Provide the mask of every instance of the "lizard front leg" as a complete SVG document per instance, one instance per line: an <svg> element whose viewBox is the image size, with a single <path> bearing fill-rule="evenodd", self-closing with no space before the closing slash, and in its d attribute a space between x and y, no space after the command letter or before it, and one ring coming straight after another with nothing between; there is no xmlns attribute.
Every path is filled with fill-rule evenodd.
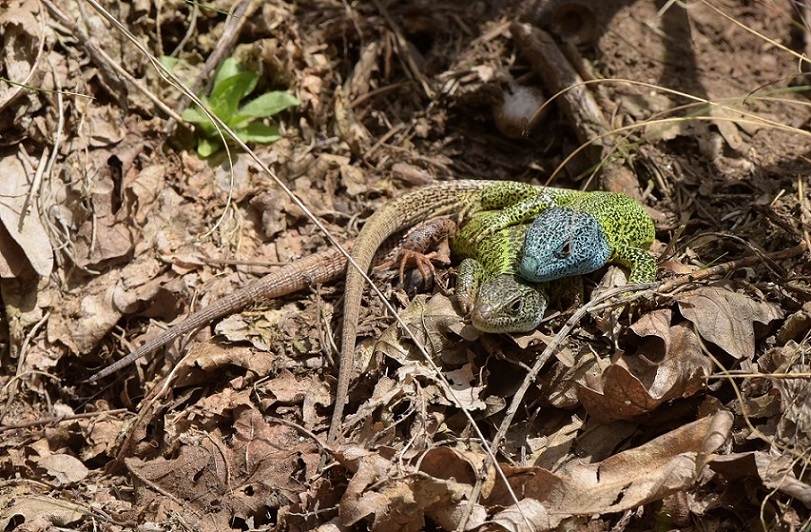
<svg viewBox="0 0 811 532"><path fill-rule="evenodd" d="M480 262L471 258L466 258L461 262L457 271L456 288L456 293L457 301L464 316L468 315L474 307L481 284L485 276L485 270Z"/></svg>
<svg viewBox="0 0 811 532"><path fill-rule="evenodd" d="M494 186L480 192L482 207L486 210L496 211L480 223L480 229L471 237L473 244L479 244L484 240L509 227L528 222L535 218L543 212L559 203L560 198L568 194L580 194L579 192L545 187L539 187L518 183L506 184Z"/></svg>
<svg viewBox="0 0 811 532"><path fill-rule="evenodd" d="M628 281L629 284L634 284L649 283L655 281L657 269L657 260L645 250L630 246L624 246L615 249L615 257L610 261L618 263L626 267L630 270Z"/></svg>

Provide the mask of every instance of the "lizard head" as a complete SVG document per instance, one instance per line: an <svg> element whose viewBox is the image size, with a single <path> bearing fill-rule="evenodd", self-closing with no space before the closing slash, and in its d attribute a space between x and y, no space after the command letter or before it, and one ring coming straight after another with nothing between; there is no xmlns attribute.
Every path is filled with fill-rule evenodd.
<svg viewBox="0 0 811 532"><path fill-rule="evenodd" d="M598 220L591 214L564 207L553 207L545 211L534 220L527 232L523 254L519 272L522 277L533 282L545 282L571 276L589 273L605 265L612 252L605 233Z"/></svg>
<svg viewBox="0 0 811 532"><path fill-rule="evenodd" d="M532 331L540 324L547 306L548 300L545 291L536 285L532 285L513 275L507 274L502 274L481 285L471 315L472 325L483 332L512 333Z"/></svg>

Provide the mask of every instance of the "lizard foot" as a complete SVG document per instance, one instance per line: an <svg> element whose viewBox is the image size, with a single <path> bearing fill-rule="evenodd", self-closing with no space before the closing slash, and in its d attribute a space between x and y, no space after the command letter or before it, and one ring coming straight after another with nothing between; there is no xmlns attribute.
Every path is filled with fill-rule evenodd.
<svg viewBox="0 0 811 532"><path fill-rule="evenodd" d="M399 279L402 285L405 281L405 272L408 267L416 267L422 277L422 284L430 287L436 276L434 261L445 266L450 265L450 251L448 241L450 236L456 232L457 226L450 218L440 217L420 224L411 229L402 239L396 251L375 269L376 272L399 263ZM428 252L429 248L435 251Z"/></svg>

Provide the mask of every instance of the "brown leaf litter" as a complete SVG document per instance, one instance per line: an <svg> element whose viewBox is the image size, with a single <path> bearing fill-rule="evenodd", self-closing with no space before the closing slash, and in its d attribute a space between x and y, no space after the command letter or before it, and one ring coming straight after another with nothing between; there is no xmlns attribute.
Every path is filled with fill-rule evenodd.
<svg viewBox="0 0 811 532"><path fill-rule="evenodd" d="M811 520L807 450L811 445L808 351L811 309L807 255L809 221L809 113L795 50L808 50L807 9L783 0L754 4L720 0L667 4L611 1L582 5L564 0L495 3L403 2L342 3L333 0L184 2L105 2L111 13L188 83L210 79L218 57L234 56L260 71L260 90L290 90L303 105L276 118L284 137L277 144L252 147L340 241L351 241L360 223L387 199L437 179L490 178L627 191L645 204L656 221L662 285L640 292L632 314L596 304L604 271L586 277L587 307L575 310L553 308L538 331L518 337L477 333L442 290L412 298L390 276L375 279L439 370L439 374L372 297L364 311L343 442L331 449L321 447L331 409L339 285L320 286L252 308L216 323L101 385L83 382L94 371L275 265L287 264L327 247L326 240L297 206L243 152L202 161L191 152L191 131L168 128L186 102L138 49L88 3L71 0L9 0L0 13L0 291L5 309L0 397L1 528L5 530L260 529L508 529L512 530L807 529ZM496 448L497 470L463 410ZM514 99L531 102L505 118L503 109ZM439 266L436 277L447 283L449 269Z"/></svg>

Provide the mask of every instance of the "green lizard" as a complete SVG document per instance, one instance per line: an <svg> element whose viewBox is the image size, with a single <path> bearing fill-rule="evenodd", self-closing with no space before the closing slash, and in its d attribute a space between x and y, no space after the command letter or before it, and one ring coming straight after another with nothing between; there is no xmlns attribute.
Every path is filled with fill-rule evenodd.
<svg viewBox="0 0 811 532"><path fill-rule="evenodd" d="M620 243L625 241L623 235L636 233L641 225L644 234L642 238L630 240L639 247L647 247L652 239L653 225L641 206L623 194L596 192L586 192L548 187L540 187L518 182L482 181L462 180L430 185L405 194L386 203L369 218L359 234L352 252L352 261L356 267L348 266L345 286L342 343L334 410L328 434L328 443L334 443L340 432L353 364L359 311L364 282L361 272L368 271L376 249L391 234L432 217L455 213L462 219L483 211L502 209L479 223L481 230L471 235L470 244L477 247L489 237L511 226L527 222L549 208L564 207L594 215L602 213L617 218L597 228L599 235ZM620 262L627 259L631 264L632 270L649 271L651 264L655 275L655 261L645 253L636 256L626 253L626 248L615 244L614 255L608 258ZM509 280L497 275L494 286ZM590 197L597 197L597 201L591 201ZM627 205L625 197L633 203Z"/></svg>
<svg viewBox="0 0 811 532"><path fill-rule="evenodd" d="M530 224L513 226L499 231L479 244L474 243L475 236L497 211L479 213L461 227L447 217L434 218L415 227L407 233L401 242L396 254L378 267L390 266L399 261L401 283L406 264L414 262L425 280L433 275L433 267L426 252L434 248L444 239L448 239L453 256L464 259L457 269L455 295L463 315L470 317L473 326L484 332L504 332L508 333L527 332L535 329L543 317L548 301L546 283L529 283L517 275L526 234Z"/></svg>
<svg viewBox="0 0 811 532"><path fill-rule="evenodd" d="M498 212L484 212L470 219L451 239L451 249L454 255L464 258L457 271L456 297L463 314L469 316L474 327L484 332L516 333L533 331L540 324L549 301L546 283L531 283L517 276L525 239L529 224L521 224L498 231L480 243L475 244L475 236Z"/></svg>

